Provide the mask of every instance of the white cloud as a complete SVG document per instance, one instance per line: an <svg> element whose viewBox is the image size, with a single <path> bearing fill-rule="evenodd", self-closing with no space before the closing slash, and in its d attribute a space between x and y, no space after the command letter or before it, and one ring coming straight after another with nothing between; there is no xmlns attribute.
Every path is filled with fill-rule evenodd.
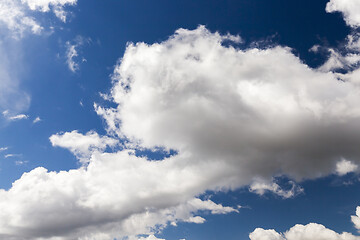
<svg viewBox="0 0 360 240"><path fill-rule="evenodd" d="M314 178L330 174L340 155L352 159L359 159L360 151L355 143L360 140L356 132L360 129L358 121L360 114L358 86L355 77L346 74L346 81L339 81L336 74L321 72L308 67L292 54L290 49L281 47L241 50L221 45L223 37L216 33L211 33L202 26L193 31L181 29L167 41L158 44L148 45L144 43L129 44L124 56L115 69L113 78L114 84L110 96L119 107L106 109L95 105L98 114L103 116L108 125L108 131L121 137L125 136L142 147L151 148L158 146L177 150L180 155L188 154L193 161L205 161L209 163L224 165L222 176L229 186L239 186L250 183L254 175L267 179L276 174L284 174L298 180L305 178Z"/></svg>
<svg viewBox="0 0 360 240"><path fill-rule="evenodd" d="M27 119L28 117L28 115L22 114L17 114L19 115L12 116L8 118L8 119L12 121L17 120Z"/></svg>
<svg viewBox="0 0 360 240"><path fill-rule="evenodd" d="M40 117L38 117L40 116L36 117L33 121L34 124L39 122L42 121Z"/></svg>
<svg viewBox="0 0 360 240"><path fill-rule="evenodd" d="M282 197L283 198L291 198L301 193L305 190L292 181L289 182L290 186L291 184L291 189L287 190L285 190L278 185L277 183L273 182L266 181L262 179L255 179L255 181L250 185L249 189L251 192L255 192L256 194L263 195L267 192L271 192Z"/></svg>
<svg viewBox="0 0 360 240"><path fill-rule="evenodd" d="M32 11L48 12L51 11L60 19L65 23L67 14L64 8L68 5L75 5L78 0L14 0L0 0L0 22L6 26L12 33L13 31L15 37L20 37L25 33L23 32L29 31L35 34L39 34L43 28L37 20L33 16Z"/></svg>
<svg viewBox="0 0 360 240"><path fill-rule="evenodd" d="M100 136L92 131L84 135L76 131L50 136L51 144L69 149L85 163L78 169L68 171L50 172L43 168L37 168L25 174L13 184L11 190L0 190L0 238L29 239L58 237L62 239L111 239L124 236L136 237L140 234L153 235L169 224L176 225L178 221L201 223L206 221L202 213L220 214L239 211L212 202L193 199L208 190L219 191L238 188L252 183L255 178L270 179L275 175L283 174L298 180L320 177L332 173L340 155L350 159L359 159L360 122L359 85L352 73L345 75L346 81L337 81L337 75L309 68L291 53L291 49L280 47L264 49L253 48L244 50L223 46L222 41L231 39L200 27L192 31L181 29L167 41L151 45L143 43L129 44L124 56L115 69L110 97L119 107L109 109L95 105L97 112L106 120L110 136ZM125 137L129 144L123 147L155 148L159 146L177 150L178 154L159 161L150 161L145 158L135 156L134 150L124 150L112 153L103 153L108 145L113 146L115 136ZM281 193L274 184L267 188Z"/></svg>
<svg viewBox="0 0 360 240"><path fill-rule="evenodd" d="M10 121L14 121L19 120L28 119L29 116L24 114L20 114L14 115L10 114L8 110L4 110L6 111L2 111L4 112L2 113L5 118Z"/></svg>
<svg viewBox="0 0 360 240"><path fill-rule="evenodd" d="M41 237L45 239L57 236L61 239L107 239L120 238L124 236L135 236L139 234L153 234L160 230L168 224L174 222L192 220L197 212L208 211L220 214L238 211L212 202L191 198L198 190L202 177L199 173L203 171L204 167L197 169L188 168L186 162L179 160L149 161L144 158L139 158L127 152L120 152L111 154L94 154L87 168L57 172L49 172L43 168L37 168L25 174L13 184L12 188L8 191L0 190L0 207L4 210L0 211L0 237L10 236L16 239L36 239Z"/></svg>
<svg viewBox="0 0 360 240"><path fill-rule="evenodd" d="M50 136L50 140L53 146L56 146L68 149L78 158L84 163L88 161L91 155L94 151L104 151L107 146L112 147L118 144L118 140L104 136L104 137L99 136L96 132L90 131L84 135L75 130L74 131L61 134L57 134Z"/></svg>
<svg viewBox="0 0 360 240"><path fill-rule="evenodd" d="M25 31L29 29L32 33L37 34L41 33L42 28L36 20L32 17L27 15L25 8L20 3L18 0L0 0L0 22L6 25L7 28L18 35L22 35Z"/></svg>
<svg viewBox="0 0 360 240"><path fill-rule="evenodd" d="M145 238L146 237L142 237L137 240L166 240L164 239L157 238L153 235L149 235L149 236Z"/></svg>
<svg viewBox="0 0 360 240"><path fill-rule="evenodd" d="M64 9L65 6L70 5L75 5L77 2L77 0L21 0L23 4L24 3L27 4L30 9L34 11L48 12L52 10L56 16L64 22L66 22L66 17L67 13Z"/></svg>
<svg viewBox="0 0 360 240"><path fill-rule="evenodd" d="M24 165L28 163L28 161L18 160L16 162L15 160L15 165L20 166Z"/></svg>
<svg viewBox="0 0 360 240"><path fill-rule="evenodd" d="M336 167L336 173L341 176L346 175L348 173L357 171L358 167L359 166L350 161L345 159L340 160L342 161L337 162Z"/></svg>
<svg viewBox="0 0 360 240"><path fill-rule="evenodd" d="M351 216L351 219L357 229L360 231L360 208L359 205L356 209L356 214L355 216Z"/></svg>
<svg viewBox="0 0 360 240"><path fill-rule="evenodd" d="M341 0L329 0L331 1L327 3L326 7L326 11L329 12L337 12L335 11L342 12L345 22L352 27L356 27L360 26L360 4L358 0L345 0L347 1Z"/></svg>
<svg viewBox="0 0 360 240"><path fill-rule="evenodd" d="M76 72L78 70L79 66L74 60L74 58L78 56L77 50L76 49L76 45L71 45L68 41L67 43L67 48L66 55L67 59L66 61L70 70L73 72Z"/></svg>
<svg viewBox="0 0 360 240"><path fill-rule="evenodd" d="M79 64L76 60L79 56L78 50L77 49L82 46L83 46L85 42L89 43L90 40L88 39L84 39L83 37L79 36L78 35L72 43L68 42L70 41L66 42L66 62L68 66L68 68L73 72L77 72L75 71L79 70ZM82 58L81 62L86 62L86 59Z"/></svg>
<svg viewBox="0 0 360 240"><path fill-rule="evenodd" d="M251 232L249 236L251 240L285 240L282 236L274 230L273 229L267 230L265 230L261 228L257 228L252 233Z"/></svg>
<svg viewBox="0 0 360 240"><path fill-rule="evenodd" d="M323 225L314 223L310 223L306 225L302 225L298 224L296 225L286 232L281 234L278 233L274 230L266 230L259 228L252 232L249 236L251 240L359 240L360 238L359 236L355 236L350 233L346 233L346 232L339 234L331 230L324 227Z"/></svg>
<svg viewBox="0 0 360 240"><path fill-rule="evenodd" d="M8 150L8 147L0 147L0 152Z"/></svg>
<svg viewBox="0 0 360 240"><path fill-rule="evenodd" d="M9 153L11 154L7 154L3 157L8 158L19 157L23 155L21 154L15 154Z"/></svg>

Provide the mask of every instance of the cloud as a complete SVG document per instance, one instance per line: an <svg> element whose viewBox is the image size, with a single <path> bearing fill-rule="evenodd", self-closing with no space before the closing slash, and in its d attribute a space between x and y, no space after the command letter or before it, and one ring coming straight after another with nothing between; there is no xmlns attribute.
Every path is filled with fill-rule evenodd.
<svg viewBox="0 0 360 240"><path fill-rule="evenodd" d="M358 146L360 129L359 85L352 72L344 75L344 81L339 81L336 74L310 68L292 54L291 49L284 47L238 49L222 42L232 38L211 32L202 26L194 30L180 29L166 41L150 45L143 43L129 44L121 61L116 65L112 79L113 87L108 97L116 107L106 108L95 104L96 111L107 123L108 136L102 136L92 131L84 135L76 131L57 134L50 137L51 144L69 149L84 163L80 168L68 171L50 172L43 168L37 168L25 174L13 184L12 189L0 191L0 238L29 239L58 237L62 239L110 239L128 236L154 235L169 224L176 225L178 221L200 223L205 221L204 214L225 214L239 210L196 198L207 191L222 191L244 187L258 179L270 180L274 176L283 175L298 181L320 177L333 173L336 163L344 157L358 164L360 153ZM159 149L175 149L177 154L155 162L135 155L136 149ZM124 141L123 149L106 154L106 148L115 144L115 138ZM289 196L274 185L268 185L267 189Z"/></svg>
<svg viewBox="0 0 360 240"><path fill-rule="evenodd" d="M76 49L76 45L72 45L68 42L67 41L67 46L66 55L67 59L66 61L68 65L68 67L72 72L76 72L77 69L78 71L79 66L77 65L79 64L74 61L74 58L78 56L77 50Z"/></svg>
<svg viewBox="0 0 360 240"><path fill-rule="evenodd" d="M351 219L357 229L360 231L360 208L359 205L356 209L356 214L355 216L351 216Z"/></svg>
<svg viewBox="0 0 360 240"><path fill-rule="evenodd" d="M254 192L262 196L263 195L267 192L271 192L286 199L287 198L291 198L295 196L304 192L304 189L297 185L292 181L289 182L290 186L291 184L291 189L287 190L282 189L277 183L273 182L265 181L262 179L257 179L250 185L249 190L250 192Z"/></svg>
<svg viewBox="0 0 360 240"><path fill-rule="evenodd" d="M68 68L73 72L77 72L75 71L79 70L79 64L76 60L79 56L78 50L77 49L85 44L90 42L90 39L84 39L83 37L79 36L77 36L73 42L74 43L66 42L66 46L67 50L66 51L66 62L68 66ZM86 62L86 59L82 58L81 62Z"/></svg>
<svg viewBox="0 0 360 240"><path fill-rule="evenodd" d="M70 5L75 5L77 2L77 0L21 0L23 4L24 3L27 4L30 9L34 11L38 11L45 12L53 11L56 16L64 22L66 22L66 17L67 13L64 9L65 6Z"/></svg>
<svg viewBox="0 0 360 240"><path fill-rule="evenodd" d="M12 121L26 119L28 118L28 115L23 114L19 114L19 115L12 116L8 118L8 119Z"/></svg>
<svg viewBox="0 0 360 240"><path fill-rule="evenodd" d="M355 164L350 161L346 160L347 159L343 159L337 163L336 166L336 173L341 176L345 175L349 173L357 171L358 167L359 166Z"/></svg>
<svg viewBox="0 0 360 240"><path fill-rule="evenodd" d="M18 35L22 35L26 30L30 30L33 34L38 34L41 32L42 28L36 20L32 17L27 15L25 8L18 0L2 0L0 3L0 22L6 25L7 28Z"/></svg>
<svg viewBox="0 0 360 240"><path fill-rule="evenodd" d="M20 89L20 78L18 73L21 68L18 64L22 62L19 52L20 47L16 44L5 41L1 42L0 40L0 111L4 113L7 111L7 116L11 116L27 110L30 103L30 95Z"/></svg>
<svg viewBox="0 0 360 240"><path fill-rule="evenodd" d="M170 223L175 223L179 221L189 221L195 218L195 214L199 212L208 211L220 214L238 211L209 201L204 201L191 197L198 191L192 183L200 182L202 177L198 174L205 168L194 170L188 169L184 161L149 161L144 158L139 158L128 152L117 152L119 153L94 154L87 168L57 172L49 172L43 168L37 168L25 174L13 184L12 188L7 191L0 190L0 207L4 210L0 211L0 237L18 239L35 239L40 238L49 239L56 236L60 239L109 239L120 238L124 236L135 236L139 234L154 234Z"/></svg>
<svg viewBox="0 0 360 240"><path fill-rule="evenodd" d="M0 152L8 150L8 147L0 147Z"/></svg>
<svg viewBox="0 0 360 240"><path fill-rule="evenodd" d="M281 235L274 230L272 229L268 230L260 229L262 228L257 228L252 233L251 232L249 236L251 240L285 240Z"/></svg>
<svg viewBox="0 0 360 240"><path fill-rule="evenodd" d="M164 240L166 239L161 239L157 238L153 235L149 235L149 236L145 238L146 237L141 237L137 240Z"/></svg>
<svg viewBox="0 0 360 240"><path fill-rule="evenodd" d="M23 155L21 154L7 154L3 157L8 158L19 157Z"/></svg>
<svg viewBox="0 0 360 240"><path fill-rule="evenodd" d="M326 7L326 11L330 13L333 12L342 12L344 19L348 25L352 27L356 27L360 26L360 5L359 1L355 0L349 0L345 1L341 0L329 0L331 1L327 3Z"/></svg>
<svg viewBox="0 0 360 240"><path fill-rule="evenodd" d="M346 232L339 234L331 230L324 227L323 225L314 223L310 223L306 225L302 225L298 224L291 228L291 229L284 233L279 234L274 230L266 230L259 228L255 229L249 236L251 240L359 240L360 238L359 236L355 236L350 233L346 233Z"/></svg>
<svg viewBox="0 0 360 240"><path fill-rule="evenodd" d="M15 165L20 166L25 165L29 162L28 161L18 160L19 161L15 161Z"/></svg>
<svg viewBox="0 0 360 240"><path fill-rule="evenodd" d="M360 110L358 106L359 96L357 92L359 87L354 76L344 75L345 81L337 81L337 75L330 72L325 73L308 67L292 54L290 49L278 46L266 49L253 48L242 50L222 45L223 37L217 33L211 33L202 26L192 31L181 29L167 41L151 45L143 43L129 44L124 56L115 69L113 77L114 86L109 97L117 104L118 108L105 108L95 105L96 111L106 120L108 132L121 137L125 136L133 143L145 148L154 148L158 146L177 150L180 155L189 155L192 162L204 161L210 164L218 164L226 166L222 173L227 186L240 186L250 183L254 175L268 180L275 174L283 174L295 179L314 178L330 174L342 156L352 160L359 159L360 152L355 143L360 140L358 136Z"/></svg>
<svg viewBox="0 0 360 240"><path fill-rule="evenodd" d="M10 114L8 110L4 110L6 111L2 111L4 112L2 113L5 118L10 121L15 121L19 120L28 119L29 116L24 114L20 114L14 115Z"/></svg>
<svg viewBox="0 0 360 240"><path fill-rule="evenodd" d="M95 151L104 151L107 146L112 147L118 144L118 140L113 139L108 137L100 137L95 131L90 131L84 135L75 130L74 131L61 134L57 134L50 136L50 140L53 146L65 148L69 150L79 159L84 163L89 160L91 154Z"/></svg>
<svg viewBox="0 0 360 240"><path fill-rule="evenodd" d="M41 121L42 121L40 117L39 116L37 117L33 120L33 124L37 123Z"/></svg>
<svg viewBox="0 0 360 240"><path fill-rule="evenodd" d="M15 37L22 37L25 32L29 31L35 34L40 34L43 28L33 15L33 11L42 12L47 12L51 11L60 19L64 22L66 22L66 17L67 13L63 8L69 5L75 5L77 2L77 0L15 0L2 0L0 3L0 22L4 25L13 33Z"/></svg>

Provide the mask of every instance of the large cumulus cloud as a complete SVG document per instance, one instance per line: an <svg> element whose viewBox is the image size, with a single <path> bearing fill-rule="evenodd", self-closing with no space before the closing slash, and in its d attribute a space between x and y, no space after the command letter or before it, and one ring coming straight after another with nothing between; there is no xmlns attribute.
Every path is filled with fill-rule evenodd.
<svg viewBox="0 0 360 240"><path fill-rule="evenodd" d="M359 161L360 151L358 147L360 128L359 85L351 74L339 75L310 68L291 53L291 49L279 46L265 49L254 48L246 49L231 47L230 41L241 42L239 37L209 32L204 26L192 30L180 29L166 41L150 45L143 43L129 44L124 55L115 68L113 79L113 87L108 97L118 106L110 109L95 104L96 112L105 119L109 136L102 137L92 131L84 136L77 132L54 135L51 139L54 145L65 147L75 153L90 154L87 165L75 170L49 173L45 168L38 168L22 176L9 190L0 191L0 229L0 235L10 239L49 239L53 237L60 239L109 239L127 236L134 238L139 234L151 235L168 224L176 225L178 221L201 223L206 220L197 212L207 211L213 214L235 212L239 210L222 206L210 201L199 200L198 196L209 190L218 191L242 187L260 179L266 181L279 174L298 180L321 177L334 172L338 163L344 159L356 165ZM135 149L175 149L177 154L159 161L153 161L134 155ZM106 146L115 144L116 137L124 141L123 150L111 153L103 153ZM275 185L265 188L289 196ZM80 139L85 143L77 145L72 143L73 139ZM274 231L269 236L279 236Z"/></svg>
<svg viewBox="0 0 360 240"><path fill-rule="evenodd" d="M216 33L211 33L202 26L192 31L181 29L167 41L160 44L148 45L144 43L130 44L123 58L116 67L113 79L114 85L110 96L119 106L115 109L106 109L96 106L97 112L107 120L109 133L125 136L142 147L151 148L161 146L167 149L175 149L182 155L188 154L193 162L222 162L234 169L230 174L237 184L246 184L252 176L268 177L277 174L285 174L296 179L320 177L331 172L341 157L359 162L360 151L356 144L359 140L359 125L360 109L357 104L360 99L358 83L351 78L341 82L334 73L324 73L310 68L293 55L290 49L281 47L265 49L248 49L242 50L222 45L224 38Z"/></svg>

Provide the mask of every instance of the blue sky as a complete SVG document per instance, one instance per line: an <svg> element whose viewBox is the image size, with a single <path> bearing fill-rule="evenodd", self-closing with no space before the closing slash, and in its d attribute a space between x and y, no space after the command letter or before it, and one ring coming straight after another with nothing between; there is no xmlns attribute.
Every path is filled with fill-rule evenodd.
<svg viewBox="0 0 360 240"><path fill-rule="evenodd" d="M360 240L359 174L360 108L359 66L360 60L360 0L322 0L287 1L283 0L196 1L129 0L0 0L0 209L0 239L120 240L203 240L244 240Z"/></svg>

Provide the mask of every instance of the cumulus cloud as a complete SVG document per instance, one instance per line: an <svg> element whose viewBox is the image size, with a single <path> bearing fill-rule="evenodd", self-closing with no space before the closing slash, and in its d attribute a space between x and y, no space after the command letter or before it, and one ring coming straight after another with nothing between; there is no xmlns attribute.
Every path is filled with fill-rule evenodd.
<svg viewBox="0 0 360 240"><path fill-rule="evenodd" d="M69 150L78 158L84 163L88 161L91 155L94 151L104 151L108 145L109 146L112 147L118 144L118 140L109 137L103 136L104 137L99 136L96 132L90 131L84 135L75 130L74 131L65 133L52 135L50 138L52 145L55 146L65 148Z"/></svg>
<svg viewBox="0 0 360 240"><path fill-rule="evenodd" d="M350 233L345 232L340 234L335 232L332 230L328 229L322 225L314 223L309 223L311 224L303 225L297 224L285 233L278 233L274 230L266 230L259 228L255 229L249 236L251 240L359 240L360 238L359 236L355 236Z"/></svg>
<svg viewBox="0 0 360 240"><path fill-rule="evenodd" d="M149 235L148 237L141 237L137 240L164 240L166 239L161 239L157 238L153 235Z"/></svg>
<svg viewBox="0 0 360 240"><path fill-rule="evenodd" d="M37 168L30 172L25 174L13 184L12 188L7 191L0 190L0 207L4 210L0 211L0 237L5 238L24 239L36 239L41 237L46 239L57 236L61 239L112 239L124 236L135 236L139 234L153 234L170 223L181 221L187 221L194 218L197 212L208 211L220 214L238 211L212 202L191 197L197 193L202 177L200 173L204 168L198 169L188 168L184 161L174 159L166 161L152 161L134 156L131 152L117 152L119 153L94 154L87 168L57 172L49 172L43 168Z"/></svg>
<svg viewBox="0 0 360 240"><path fill-rule="evenodd" d="M339 81L336 74L309 68L291 53L291 49L283 47L239 49L222 42L239 39L210 32L202 26L194 30L180 29L166 41L150 45L143 43L129 44L122 59L115 68L113 76L113 87L108 97L118 107L106 108L95 104L95 111L105 119L109 136L99 136L95 131L83 135L76 131L54 135L49 138L53 145L70 149L84 164L79 169L57 172L49 172L43 168L37 168L23 176L13 184L12 189L0 191L0 238L29 239L58 237L62 239L109 239L126 236L136 237L140 234L153 235L169 224L175 225L179 221L201 223L205 221L203 213L222 214L239 210L196 198L207 191L219 191L247 186L257 179L270 179L274 176L285 175L296 180L321 177L333 172L337 162L343 158L352 159L356 165L360 155L358 144L360 137L359 85L352 72L344 75L344 81ZM135 148L159 149L175 149L177 154L159 161L152 161L135 155ZM124 150L105 153L106 146L112 146L118 137L125 141ZM274 184L267 188L281 193Z"/></svg>
<svg viewBox="0 0 360 240"><path fill-rule="evenodd" d="M356 27L360 26L360 5L359 1L355 0L346 0L348 1L340 0L329 0L331 1L327 3L326 7L326 11L329 12L342 12L344 19L348 25L352 27Z"/></svg>
<svg viewBox="0 0 360 240"><path fill-rule="evenodd" d="M359 205L356 209L356 215L352 216L351 215L351 219L357 229L360 231L360 208Z"/></svg>
<svg viewBox="0 0 360 240"><path fill-rule="evenodd" d="M202 26L192 31L181 29L168 40L159 44L148 45L144 43L129 44L124 56L115 69L113 77L114 85L110 95L114 102L118 104L117 108L105 108L95 105L98 115L103 116L108 125L108 133L120 136L125 136L142 147L149 148L161 146L167 149L175 149L181 154L191 155L192 161L221 162L235 171L223 172L225 176L240 185L247 184L255 176L267 178L279 173L298 179L319 177L331 173L341 156L351 159L358 159L360 152L355 143L359 140L357 133L360 110L357 103L359 100L357 79L347 75L347 81L337 81L337 75L311 69L294 56L289 48L277 47L266 49L253 48L243 50L221 45L223 37L216 33L211 33Z"/></svg>
<svg viewBox="0 0 360 240"><path fill-rule="evenodd" d="M341 176L348 174L348 173L357 171L358 167L359 166L355 164L348 160L344 159L343 159L337 163L336 166L336 173Z"/></svg>

